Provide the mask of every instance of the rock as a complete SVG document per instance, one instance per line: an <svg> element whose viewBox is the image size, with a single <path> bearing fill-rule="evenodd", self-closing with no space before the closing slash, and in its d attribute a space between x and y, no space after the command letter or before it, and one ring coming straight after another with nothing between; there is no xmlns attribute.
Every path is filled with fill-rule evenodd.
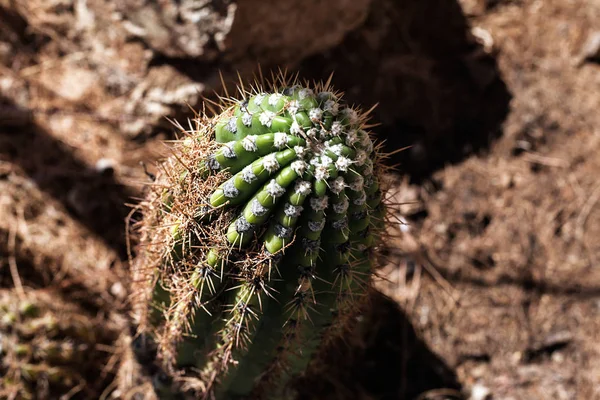
<svg viewBox="0 0 600 400"><path fill-rule="evenodd" d="M489 388L479 383L476 384L472 386L470 400L489 400L491 397L491 392Z"/></svg>
<svg viewBox="0 0 600 400"><path fill-rule="evenodd" d="M238 9L231 30L226 40L227 45L226 58L234 62L243 59L247 62L275 65L281 64L292 65L311 55L324 51L341 43L345 36L364 22L368 14L371 0L338 0L332 1L310 0L277 1L253 0L247 0L238 2Z"/></svg>
<svg viewBox="0 0 600 400"><path fill-rule="evenodd" d="M123 16L123 26L129 34L141 40L156 52L169 57L201 57L205 59L214 59L225 47L224 39L230 31L236 16L237 5L233 1L190 0L174 1L128 0L119 3L116 8Z"/></svg>
<svg viewBox="0 0 600 400"><path fill-rule="evenodd" d="M39 76L39 80L42 85L64 99L72 102L85 101L88 94L98 86L97 78L97 74L87 68L82 68L72 65L64 64L56 68L42 70Z"/></svg>
<svg viewBox="0 0 600 400"><path fill-rule="evenodd" d="M233 81L237 72L247 78L255 72L259 62L264 68L295 65L307 56L324 51L340 43L348 32L360 25L366 18L371 0L333 0L325 2L318 0L265 1L261 0L167 0L158 2L149 0L130 0L108 3L102 0L34 0L15 4L11 10L22 24L7 36L10 40L3 42L4 53L12 48L25 48L17 42L40 44L33 53L26 53L25 78L34 80L59 98L45 101L43 105L56 104L66 113L65 102L77 110L85 109L91 116L114 124L125 136L133 137L161 130L166 126L165 115L176 119L189 114L189 106L198 106L201 92L220 89L219 71L223 71L226 82ZM26 32L34 32L34 38L26 37Z"/></svg>
<svg viewBox="0 0 600 400"><path fill-rule="evenodd" d="M119 121L119 128L128 135L134 136L142 132L148 133L159 126L167 126L168 122L164 116L174 117L172 116L190 111L188 105L198 104L200 94L206 89L204 84L193 81L188 77L169 65L151 68L148 72L147 76L137 84L125 99L117 98L99 108L99 112L107 118L113 115L119 115L136 116L132 118L124 118Z"/></svg>
<svg viewBox="0 0 600 400"><path fill-rule="evenodd" d="M100 175L105 176L110 176L114 175L115 165L115 161L109 158L101 158L96 162L95 167L95 171L99 173Z"/></svg>
<svg viewBox="0 0 600 400"><path fill-rule="evenodd" d="M577 59L577 64L580 65L588 61L600 62L600 31L592 31L589 35L583 46Z"/></svg>
<svg viewBox="0 0 600 400"><path fill-rule="evenodd" d="M204 60L213 60L222 55L231 63L259 62L264 65L293 64L305 57L325 50L340 43L345 35L363 22L367 15L371 0L347 0L325 1L316 0L270 1L258 0L230 1L190 0L157 2L148 0L130 0L119 3L117 10L123 15L123 24L129 34L140 39L156 52L171 57L200 58Z"/></svg>
<svg viewBox="0 0 600 400"><path fill-rule="evenodd" d="M412 175L424 174L452 158L463 157L463 148L473 152L488 144L508 110L509 95L498 73L493 53L493 38L483 29L471 29L457 2L444 2L441 6L432 0L246 0L242 1L224 0L126 0L119 2L96 0L33 0L15 3L14 10L23 20L24 26L14 32L34 32L35 37L22 37L21 42L34 44L25 66L26 78L50 88L63 101L45 100L43 106L60 108L65 113L70 112L64 100L69 99L68 106L111 124L128 138L173 131L164 117L182 119L191 115L188 105L198 109L201 96L221 88L220 71L226 82L234 82L238 72L244 80L250 79L260 63L267 76L272 69L281 68L300 72L303 78L322 80L335 71L332 84L345 90L348 102L379 106L374 112L374 118L383 124L380 133L387 137L390 150L420 143L412 150L398 154L392 163L401 162Z"/></svg>

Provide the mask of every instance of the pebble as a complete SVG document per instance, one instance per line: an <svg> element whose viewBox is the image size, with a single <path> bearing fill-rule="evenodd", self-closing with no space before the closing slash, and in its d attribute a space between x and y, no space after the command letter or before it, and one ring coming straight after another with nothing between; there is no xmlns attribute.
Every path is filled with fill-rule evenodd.
<svg viewBox="0 0 600 400"><path fill-rule="evenodd" d="M490 400L491 398L491 390L482 384L481 383L477 383L472 387L471 391L471 395L469 399L470 400Z"/></svg>

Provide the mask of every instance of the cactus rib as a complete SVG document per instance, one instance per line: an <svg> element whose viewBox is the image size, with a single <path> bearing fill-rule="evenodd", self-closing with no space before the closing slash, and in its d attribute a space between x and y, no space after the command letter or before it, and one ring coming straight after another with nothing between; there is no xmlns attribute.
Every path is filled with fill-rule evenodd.
<svg viewBox="0 0 600 400"><path fill-rule="evenodd" d="M200 116L196 125L174 149L175 155L162 164L163 172L141 207L145 218L140 222L141 250L133 265L134 276L139 284L138 316L141 330L150 332L157 342L160 356L168 369L185 381L206 396L211 394L219 398L254 395L274 396L283 391L285 383L305 370L314 356L352 313L368 287L373 263L372 258L382 232L383 205L382 172L378 153L367 129L366 114L343 103L341 93L334 92L327 84L303 85L280 78L268 90L259 85L240 100L225 100L220 115L211 118Z"/></svg>

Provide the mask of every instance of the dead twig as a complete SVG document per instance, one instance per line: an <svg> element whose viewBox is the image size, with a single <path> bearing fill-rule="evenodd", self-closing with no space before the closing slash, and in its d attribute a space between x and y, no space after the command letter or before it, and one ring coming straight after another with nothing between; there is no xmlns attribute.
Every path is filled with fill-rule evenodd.
<svg viewBox="0 0 600 400"><path fill-rule="evenodd" d="M9 231L9 252L8 259L11 276L17 293L19 297L24 301L26 297L23 287L22 281L19 274L16 259L16 245L17 227L13 225Z"/></svg>

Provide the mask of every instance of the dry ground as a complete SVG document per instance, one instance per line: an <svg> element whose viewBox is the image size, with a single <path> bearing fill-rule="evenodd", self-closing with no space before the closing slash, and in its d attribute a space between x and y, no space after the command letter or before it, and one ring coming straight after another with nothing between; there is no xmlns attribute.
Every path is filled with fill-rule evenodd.
<svg viewBox="0 0 600 400"><path fill-rule="evenodd" d="M404 38L367 53L372 63L360 63L361 53L382 36L376 10L367 22L367 29L354 31L337 49L305 60L300 66L310 77L336 67L338 85L345 86L361 75L365 81L349 88L351 101L366 95L369 102L381 101L381 136L394 146L417 144L397 158L411 177L397 177L393 200L401 204L399 216L407 222L391 228L397 237L389 249L389 264L382 267L377 287L396 302L378 296L362 342L349 357L357 362L332 379L314 382L316 392L328 394L336 387L346 398L493 399L600 399L600 84L600 66L592 38L600 32L600 0L460 0L464 15L445 32L427 35L446 23L445 14L432 12L429 28L424 6L411 5L396 11L403 20L416 19L420 24L398 29ZM103 87L85 68L61 68L81 62L57 38L56 26L68 31L63 14L31 26L0 0L0 62L0 282L2 287L59 285L67 298L77 299L92 311L126 306L127 251L125 237L126 205L140 195L140 182L148 182L140 161L150 164L164 149L158 140L171 134L161 123L148 130L134 130L140 116L119 112L121 105L131 100L126 81ZM155 82L147 55L141 43L129 40L113 57L123 60L125 73ZM149 100L148 87L138 95L139 104L165 111ZM197 72L184 71L179 79L187 85L198 78ZM79 88L59 84L76 72ZM455 68L458 57L444 51L449 43L467 69ZM401 83L386 85L385 74L393 74ZM448 2L448 11L460 14L458 4ZM397 52L382 63L377 60L387 52ZM162 64L160 73L177 69ZM471 45L461 35L477 39Z"/></svg>
<svg viewBox="0 0 600 400"><path fill-rule="evenodd" d="M391 264L384 269L383 291L401 303L430 348L445 360L473 399L483 399L486 392L495 399L600 399L600 177L600 65L583 61L586 42L599 29L600 1L515 1L491 2L463 1L474 31L497 56L501 74L513 96L501 138L484 153L473 155L458 164L441 169L421 185L401 185L398 200L417 202L403 207L409 233L400 238L397 251L406 257L399 267Z"/></svg>

